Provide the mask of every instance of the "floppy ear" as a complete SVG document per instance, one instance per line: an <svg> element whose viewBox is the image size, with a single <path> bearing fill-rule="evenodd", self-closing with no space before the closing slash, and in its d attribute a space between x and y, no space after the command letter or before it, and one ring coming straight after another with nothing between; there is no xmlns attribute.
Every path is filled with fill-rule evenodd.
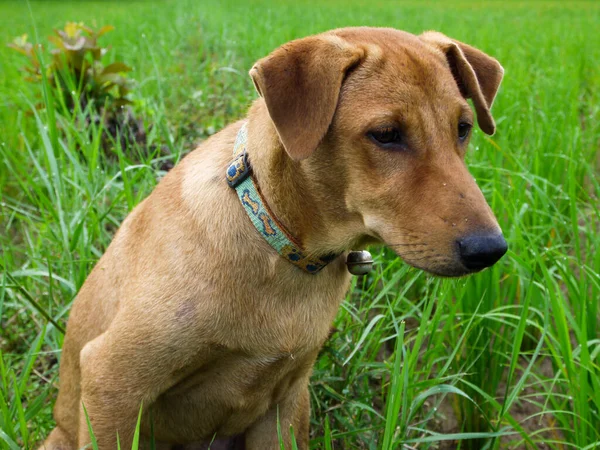
<svg viewBox="0 0 600 450"><path fill-rule="evenodd" d="M316 149L328 130L336 108L342 82L348 69L359 62L365 51L351 45L334 34L309 37L291 42L277 49L268 56L258 61L250 71L250 75L259 94L264 98L269 113L282 143L290 157L295 160L307 158Z"/></svg>
<svg viewBox="0 0 600 450"><path fill-rule="evenodd" d="M504 70L497 60L480 51L466 44L451 39L440 33L431 31L422 34L419 38L441 50L445 55L453 75L463 96L472 99L477 114L477 118L480 128L487 134L492 135L495 131L495 123L490 111L503 76Z"/></svg>

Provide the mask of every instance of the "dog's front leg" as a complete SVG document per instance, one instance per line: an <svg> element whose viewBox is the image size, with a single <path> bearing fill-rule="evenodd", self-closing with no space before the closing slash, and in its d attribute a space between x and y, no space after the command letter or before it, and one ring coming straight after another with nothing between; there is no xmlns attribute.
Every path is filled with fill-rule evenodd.
<svg viewBox="0 0 600 450"><path fill-rule="evenodd" d="M91 441L86 416L90 418L94 435L98 442L100 448L116 448L117 423L123 424L130 421L128 409L132 409L126 404L130 402L125 385L120 386L119 376L110 372L107 366L107 361L103 356L110 357L110 353L107 348L108 334L104 333L84 346L80 354L81 378L81 399L79 419L78 448L88 445ZM120 433L126 434L123 428ZM120 392L122 388L126 392Z"/></svg>
<svg viewBox="0 0 600 450"><path fill-rule="evenodd" d="M277 427L278 420L286 450L291 449L291 428L299 450L307 450L309 441L309 427L310 405L307 377L296 383L295 389L290 390L283 400L272 408L260 419L246 431L246 450L271 450L280 449Z"/></svg>
<svg viewBox="0 0 600 450"><path fill-rule="evenodd" d="M79 424L78 449L91 442L83 406L87 412L100 450L115 450L118 435L121 448L130 448L140 407L146 412L161 393L178 381L177 374L188 366L191 360L190 352L197 356L194 361L201 361L201 355L205 353L201 345L186 337L185 329L180 327L176 329L162 323L153 323L154 316L146 315L147 322L141 324L138 319L136 328L130 325L136 322L124 314L114 321L105 333L85 345L80 355L81 377L81 408Z"/></svg>
<svg viewBox="0 0 600 450"><path fill-rule="evenodd" d="M100 449L117 449L117 433L121 448L130 448L138 412L141 405L147 407L152 398L148 379L144 380L141 371L147 365L140 361L139 351L135 351L134 346L128 345L117 335L111 335L112 329L85 345L80 355L81 371L81 408L79 426L78 448L88 445L91 441L87 426L86 411L91 423L93 433ZM152 379L152 372L148 371L145 376Z"/></svg>

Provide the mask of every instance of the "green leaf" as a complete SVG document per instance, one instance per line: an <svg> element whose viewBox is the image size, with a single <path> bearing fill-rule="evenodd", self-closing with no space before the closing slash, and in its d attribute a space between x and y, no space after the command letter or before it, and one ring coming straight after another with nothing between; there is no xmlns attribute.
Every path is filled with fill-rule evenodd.
<svg viewBox="0 0 600 450"><path fill-rule="evenodd" d="M85 417L92 446L93 450L98 450L98 445L97 440L94 434L87 410L84 404L82 403L83 408Z"/></svg>
<svg viewBox="0 0 600 450"><path fill-rule="evenodd" d="M143 408L143 403L140 407L134 435L133 438L132 446L132 450L138 450L139 446L140 431L141 425L142 412Z"/></svg>
<svg viewBox="0 0 600 450"><path fill-rule="evenodd" d="M276 426L278 439L280 450L285 450L285 446L281 429L281 425L279 415L279 406L277 406L277 419Z"/></svg>
<svg viewBox="0 0 600 450"><path fill-rule="evenodd" d="M290 435L292 447L292 450L298 450L298 447L297 442L295 436L294 430L292 425L290 425Z"/></svg>
<svg viewBox="0 0 600 450"><path fill-rule="evenodd" d="M1 428L0 430L0 440L2 440L7 444L10 449L11 450L20 450L20 447L4 432Z"/></svg>
<svg viewBox="0 0 600 450"><path fill-rule="evenodd" d="M35 309L47 320L53 324L62 334L65 334L65 329L53 319L47 311L31 296L27 290L20 285L10 273L6 272L6 275L9 279L14 285L13 287L16 288L31 305Z"/></svg>
<svg viewBox="0 0 600 450"><path fill-rule="evenodd" d="M17 409L16 410L18 418L18 425L21 433L22 439L27 443L29 436L25 415L24 406L22 402L21 398L25 393L19 389L19 386L14 372L11 372L11 378L15 394L13 400L14 398L13 410Z"/></svg>
<svg viewBox="0 0 600 450"><path fill-rule="evenodd" d="M385 316L381 314L378 314L371 320L363 332L363 333L356 345L354 349L346 359L343 363L345 366L353 357L360 348L369 335L372 329L376 324L380 320L384 318Z"/></svg>

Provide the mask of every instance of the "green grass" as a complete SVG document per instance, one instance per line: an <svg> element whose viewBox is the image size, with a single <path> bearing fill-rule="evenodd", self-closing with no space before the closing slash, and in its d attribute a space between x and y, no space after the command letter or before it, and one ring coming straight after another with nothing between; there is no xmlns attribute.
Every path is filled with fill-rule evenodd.
<svg viewBox="0 0 600 450"><path fill-rule="evenodd" d="M497 216L511 248L507 256L492 269L466 279L439 280L410 268L385 249L376 252L377 268L370 276L356 280L335 321L336 331L323 349L312 378L312 448L466 448L600 448L600 202L600 85L599 4L595 2L451 2L438 3L336 0L330 2L184 1L0 2L0 316L0 449L30 448L52 428L51 409L57 390L57 368L64 327L73 298L126 214L151 191L160 178L158 154L141 154L135 149L115 149L116 157L107 158L99 149L101 129L82 130L81 122L58 106L35 110L34 105L44 101L42 88L25 83L19 69L25 61L2 44L25 32L39 41L69 20L117 27L103 40L113 46L106 59L124 61L134 67L136 109L150 126L149 144L168 149L167 159L177 161L196 139L206 137L243 114L256 95L247 73L254 61L290 39L336 27L354 25L391 26L416 33L434 28L498 57L507 72L493 111L499 130L492 139L476 131L466 160Z"/></svg>

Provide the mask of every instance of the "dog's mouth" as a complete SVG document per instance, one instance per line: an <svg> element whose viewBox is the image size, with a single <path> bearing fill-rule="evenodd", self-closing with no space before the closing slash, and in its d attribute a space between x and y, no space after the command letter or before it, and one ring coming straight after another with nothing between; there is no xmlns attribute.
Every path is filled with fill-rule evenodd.
<svg viewBox="0 0 600 450"><path fill-rule="evenodd" d="M460 263L443 265L439 264L435 264L429 265L422 262L416 263L404 258L402 258L406 263L413 267L439 277L450 278L455 278L467 276L480 271L484 269L472 270L468 269L461 264Z"/></svg>
<svg viewBox="0 0 600 450"><path fill-rule="evenodd" d="M391 248L404 262L415 268L440 277L459 277L468 275L474 272L461 264L458 253L446 255L432 249L426 248L422 246L418 246L403 244L387 244L387 247Z"/></svg>
<svg viewBox="0 0 600 450"><path fill-rule="evenodd" d="M432 249L422 246L415 249L416 246L389 245L405 262L414 267L435 275L443 277L460 277L476 273L494 265L504 256L508 248L507 244L501 233L483 233L471 234L456 240L449 254L444 254Z"/></svg>

